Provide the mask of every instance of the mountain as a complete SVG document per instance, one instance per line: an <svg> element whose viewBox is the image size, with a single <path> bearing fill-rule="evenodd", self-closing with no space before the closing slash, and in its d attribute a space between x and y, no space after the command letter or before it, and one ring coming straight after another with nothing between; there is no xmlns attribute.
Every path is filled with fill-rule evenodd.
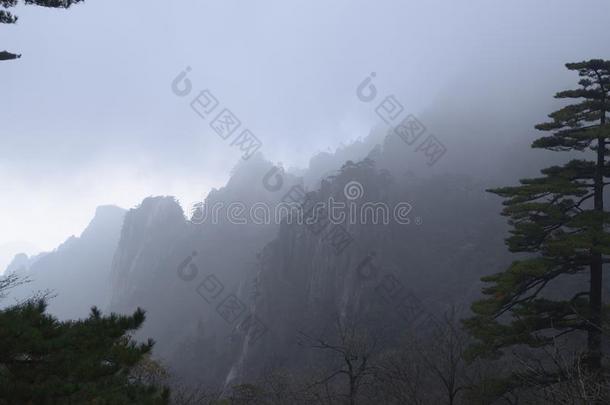
<svg viewBox="0 0 610 405"><path fill-rule="evenodd" d="M112 260L119 238L125 210L115 206L101 206L96 209L94 217L79 237L72 236L53 251L30 257L21 253L15 257L7 270L28 277L31 282L12 290L6 304L28 298L40 293L48 292L51 298L49 302L49 312L63 319L81 318L87 316L92 306L107 307L111 288L109 277Z"/></svg>
<svg viewBox="0 0 610 405"><path fill-rule="evenodd" d="M40 249L34 245L30 243L24 242L10 242L8 243L4 243L0 245L0 274L6 270L8 265L11 263L15 256L21 252L29 252L34 255L38 252L40 252Z"/></svg>
<svg viewBox="0 0 610 405"><path fill-rule="evenodd" d="M20 253L14 256L6 268L5 271L6 274L17 273L24 274L28 273L31 266L39 259L43 257L47 254L45 251L41 253L29 256L24 253Z"/></svg>
<svg viewBox="0 0 610 405"><path fill-rule="evenodd" d="M331 153L321 153L313 157L307 169L289 171L264 159L260 153L236 165L226 186L211 191L204 201L182 208L173 196L150 196L128 211L112 206L99 207L89 225L79 237L72 236L54 251L35 256L17 255L8 269L34 280L11 294L17 301L49 289L52 296L50 311L63 319L84 317L94 304L109 312L129 313L140 307L147 311L147 321L136 337L156 339L155 354L183 384L221 386L250 381L271 368L293 369L314 367L316 359L298 342L303 332L313 336L327 329L333 317L361 316L370 330L385 330L390 341L415 327L419 319L439 314L453 304L463 310L480 292L479 276L501 270L510 261L503 244L506 227L498 213L501 204L483 191L493 185L464 174L443 172L426 164L426 154L405 153L406 143L392 132L378 129L365 138ZM330 204L336 204L344 215L329 221ZM327 211L314 211L317 202L326 204ZM302 204L309 208L295 211Z"/></svg>
<svg viewBox="0 0 610 405"><path fill-rule="evenodd" d="M17 255L8 270L29 276L34 282L18 288L14 297L22 300L38 291L52 290L51 311L62 318L84 317L93 305L118 313L131 313L139 306L147 311L147 322L136 336L156 339L155 354L184 383L218 386L250 381L266 370L314 367L315 358L298 342L303 333L314 335L327 329L332 317L359 316L366 320L366 328L385 330L390 341L415 327L419 319L440 314L452 305L464 310L480 292L479 276L501 270L510 260L502 242L507 227L499 215L500 203L485 192L493 183L473 180L469 175L442 171L426 164L426 154L414 154L395 133L378 129L365 138L331 153L324 152L312 157L308 169L289 171L264 159L260 153L236 165L226 186L211 191L204 201L182 208L173 196L150 196L128 211L109 206L100 207L81 237L71 237L54 251L32 257ZM293 205L324 202L329 209L331 203L342 207L343 217L329 222L328 210L309 223L300 215Z"/></svg>
<svg viewBox="0 0 610 405"><path fill-rule="evenodd" d="M271 164L258 155L237 166L225 187L210 192L206 199L197 205L189 220L173 197L153 197L145 199L142 204L127 213L112 268L112 293L110 309L117 312L129 312L139 306L146 309L148 317L140 336L152 336L157 342L155 353L164 360L181 376L218 382L224 379L232 363L232 324L219 315L217 308L221 301L236 294L241 285L250 285L253 281L252 267L256 260L256 256L275 236L278 226L268 221L258 221L250 215L256 204L261 208L273 206L281 196L280 192L269 192L262 183L272 168ZM287 189L295 178L286 174L281 188ZM215 367L206 367L200 362L201 357ZM206 287L219 289L210 295L205 292ZM194 346L196 351L190 352L186 349Z"/></svg>
<svg viewBox="0 0 610 405"><path fill-rule="evenodd" d="M283 223L273 241L265 246L256 267L257 293L250 310L256 318L265 320L269 332L262 335L254 328L241 337L231 370L225 381L227 385L252 381L269 369L306 369L314 366L312 355L301 344L299 335L316 336L328 331L334 317L363 319L370 330L384 330L386 340L398 339L407 332L419 333L426 330L420 324L428 317L438 317L453 306L462 314L479 294L481 275L500 271L511 260L503 245L505 223L497 214L499 207L497 200L487 197L484 185L464 176L449 174L417 177L404 162L402 167L386 157L390 140L383 147L374 149L362 162L346 162L336 174L321 181L311 197L317 201L326 201L331 198L352 207L357 214L355 221L348 216L340 223L353 241L339 253L333 245L333 223L314 233L315 228L306 224ZM362 213L371 207L395 207L406 202L413 208L408 213L408 221L399 221L391 215L388 222L363 220ZM361 193L355 198L347 192L349 184L361 184Z"/></svg>
<svg viewBox="0 0 610 405"><path fill-rule="evenodd" d="M140 335L153 337L157 342L155 353L185 383L219 385L248 381L266 368L305 365L311 360L298 344L299 332L323 330L330 314L358 313L374 322L390 323L396 336L408 329L411 321L395 308L406 303L380 299L379 292L390 279L429 312L441 313L450 304L464 307L479 294L481 275L501 270L509 260L503 244L506 226L498 213L501 205L484 191L491 184L473 181L469 176L431 171L423 156L404 155L404 142L392 134L377 130L368 137L333 153L322 153L312 158L309 168L291 173L257 155L236 167L226 186L212 192L186 214L173 197L150 197L127 213L111 270L112 292L109 309L118 312L130 312L139 306L147 310L148 319ZM334 201L371 216L380 206L389 208L390 220L386 223L346 219L336 224L343 227L354 241L338 250L336 238L310 225L287 219L293 214L276 216L279 207L298 191L318 201ZM363 280L357 273L375 268L376 280ZM356 198L348 188L356 186Z"/></svg>
<svg viewBox="0 0 610 405"><path fill-rule="evenodd" d="M501 203L484 192L494 184L496 173L489 171L485 180L474 180L470 174L452 173L426 164L426 154L414 154L395 133L376 129L369 136L334 152L313 156L307 169L289 171L264 159L260 153L236 165L226 186L211 191L205 200L184 208L171 196L148 197L129 211L109 206L101 207L80 237L71 237L54 251L34 256L16 255L8 270L28 276L34 281L12 294L22 300L38 290L51 290L54 295L49 310L62 318L84 317L92 304L117 313L132 313L138 306L147 310L147 321L136 337L156 339L155 354L182 383L220 387L254 380L270 369L315 369L318 359L300 343L303 335L315 336L328 330L333 318L361 317L367 329L384 331L386 341L394 341L407 332L426 333L427 323L451 307L466 315L468 304L479 296L481 276L502 270L512 260L503 243L507 227L499 213ZM328 209L333 201L344 215L329 221L329 211L314 212L315 203L323 202ZM295 211L294 204L307 208Z"/></svg>

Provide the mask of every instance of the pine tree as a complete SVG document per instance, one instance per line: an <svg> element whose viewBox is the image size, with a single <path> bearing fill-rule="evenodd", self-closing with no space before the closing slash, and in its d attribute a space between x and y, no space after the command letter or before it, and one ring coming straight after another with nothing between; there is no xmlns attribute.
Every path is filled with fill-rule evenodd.
<svg viewBox="0 0 610 405"><path fill-rule="evenodd" d="M47 313L45 300L31 300L25 303L0 311L0 404L54 404L58 403L83 404L167 404L168 391L163 388L144 383L132 372L152 349L153 342L137 343L131 339L131 334L144 323L145 315L139 308L132 316L121 316L114 314L102 316L99 310L93 308L89 317L82 320L61 322Z"/></svg>
<svg viewBox="0 0 610 405"><path fill-rule="evenodd" d="M84 1L85 0L25 0L25 5L34 5L51 8L64 8L66 9L77 3ZM19 18L6 9L14 7L18 4L19 0L0 0L0 4L5 10L0 10L0 23L9 24L16 24ZM8 60L20 58L22 55L4 51L0 52L0 60Z"/></svg>
<svg viewBox="0 0 610 405"><path fill-rule="evenodd" d="M610 130L608 115L610 111L610 61L591 60L566 64L567 69L578 72L580 77L579 88L558 92L555 97L559 99L572 99L576 101L550 114L551 121L537 125L536 129L552 133L534 141L531 147L582 154L585 158L572 160L562 166L552 166L541 171L542 177L521 180L520 185L489 190L505 199L503 212L512 227L511 235L506 241L510 251L524 253L525 259L514 261L505 272L482 278L488 284L483 290L485 298L472 304L473 317L465 321L466 326L478 341L470 353L501 356L503 348L522 344L536 349L551 344L554 338L565 335L579 335L587 338L587 361L590 371L600 371L603 355L601 342L603 322L602 285L602 270L610 255L609 212L604 210L604 189L606 180L610 175L610 166L605 162L609 152L607 147ZM590 281L586 288L577 289L575 276L581 278L589 275Z"/></svg>

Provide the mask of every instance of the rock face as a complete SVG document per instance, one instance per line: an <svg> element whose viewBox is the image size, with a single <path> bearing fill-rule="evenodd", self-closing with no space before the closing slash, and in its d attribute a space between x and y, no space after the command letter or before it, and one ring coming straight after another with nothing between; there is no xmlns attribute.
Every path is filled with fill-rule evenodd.
<svg viewBox="0 0 610 405"><path fill-rule="evenodd" d="M73 319L87 316L92 306L97 306L103 309L107 306L110 293L109 277L113 255L117 246L125 212L123 209L113 206L99 206L93 219L79 237L72 236L52 252L43 253L32 257L17 255L7 270L27 276L32 282L11 291L9 303L31 297L39 292L49 291L51 298L49 302L49 311L62 319Z"/></svg>
<svg viewBox="0 0 610 405"><path fill-rule="evenodd" d="M107 311L129 313L140 307L147 311L147 321L138 336L156 339L155 353L183 383L224 385L252 380L264 369L306 367L316 360L298 342L302 333L314 335L326 329L333 318L358 315L369 329L385 330L390 338L414 329L424 330L426 314L439 314L449 305L466 306L479 294L479 276L502 270L510 258L503 245L506 227L499 214L499 201L489 198L484 191L489 186L458 175L434 174L420 161L406 159L395 139L377 134L333 154L323 152L311 160L309 169L292 176L257 155L237 166L225 188L211 191L205 201L195 204L187 214L173 197L150 197L127 212L115 207L100 207L91 223L79 238L71 237L55 251L32 258L17 255L10 268L36 280L27 289L52 289L57 295L49 309L64 319L85 316L93 304ZM291 202L305 205L306 219L295 217L295 212L278 210L279 202ZM318 211L311 219L311 203L322 202L328 210L331 201L341 207L330 222L327 211Z"/></svg>
<svg viewBox="0 0 610 405"><path fill-rule="evenodd" d="M48 253L42 253L35 255L29 256L24 253L20 253L15 255L12 261L10 262L5 271L7 275L8 274L14 273L26 275L33 264L39 259L45 256Z"/></svg>
<svg viewBox="0 0 610 405"><path fill-rule="evenodd" d="M457 175L432 175L421 162L406 161L397 151L395 140L379 138L378 134L334 154L321 154L312 161L309 169L294 177L257 156L237 166L226 186L212 192L187 215L172 197L151 197L127 213L112 267L112 294L110 310L125 313L142 306L149 315L140 336L156 339L155 353L185 383L230 384L251 379L265 368L304 366L310 361L309 353L297 344L301 331L313 334L325 328L332 317L356 313L367 320L369 327L389 328L396 336L415 326L424 313L439 313L449 305L466 305L479 294L479 276L501 270L510 259L503 246L505 227L498 201L489 198L484 191L488 186ZM294 220L275 221L274 206L293 197L296 189L309 200L344 203L346 216L328 226L318 221L308 225ZM342 243L337 226L352 240L349 244ZM270 207L271 219L256 209Z"/></svg>
<svg viewBox="0 0 610 405"><path fill-rule="evenodd" d="M331 225L316 234L311 226L285 223L280 228L278 235L261 253L257 276L257 293L251 310L258 318L267 320L269 332L258 340L251 332L240 340L240 347L233 366L227 377L227 384L252 380L264 370L275 367L289 369L295 366L306 367L311 359L307 351L298 344L300 334L317 335L326 330L333 317L357 316L367 321L367 327L383 329L392 337L414 328L423 328L421 322L424 317L440 313L452 305L464 308L477 296L480 289L479 277L502 269L511 260L503 247L504 223L497 214L498 203L485 197L484 185L474 183L467 179L448 175L419 180L409 175L392 175L389 171L376 167L384 164L383 152L378 151L378 164L371 160L346 164L339 173L321 184L313 199L326 201L330 197L347 204L354 204L355 212L362 213L365 205L376 202L394 208L402 201L413 205L408 215L409 223L400 223L391 217L388 224L359 220L344 220L342 224L354 241L339 254L326 236L333 230ZM352 181L362 185L362 196L352 200L347 199L347 187Z"/></svg>
<svg viewBox="0 0 610 405"><path fill-rule="evenodd" d="M125 217L118 247L113 260L111 277L112 291L110 306L113 310L128 311L134 309L140 303L147 300L153 288L167 272L167 268L171 267L168 261L174 254L174 250L186 233L186 222L180 205L171 197L148 197L137 207L128 211ZM158 303L157 297L153 300Z"/></svg>
<svg viewBox="0 0 610 405"><path fill-rule="evenodd" d="M15 241L17 242L12 242L0 244L0 274L8 270L13 271L16 269L14 267L8 268L13 262L16 257L24 255L27 257L28 255L20 252L37 252L35 253L30 253L31 257L36 257L38 252L41 250L33 244L27 242L23 242ZM20 262L20 266L24 264L23 262Z"/></svg>
<svg viewBox="0 0 610 405"><path fill-rule="evenodd" d="M185 380L218 382L224 379L232 363L235 333L234 327L246 318L245 312L236 318L227 316L218 306L235 301L236 305L247 308L250 298L245 294L238 299L236 294L252 285L257 253L276 235L277 226L270 221L263 221L251 210L254 204L267 204L270 208L278 199L281 193L268 191L263 182L272 165L258 157L254 157L236 168L226 187L211 192L202 204L198 204L193 216L187 220L180 206L172 197L147 198L142 204L127 213L112 271L113 288L110 309L117 312L129 312L139 306L147 310L147 320L140 335L156 339L155 353L165 361L175 373ZM284 176L281 187L286 188L292 177ZM231 208L230 204L243 208L241 214Z"/></svg>

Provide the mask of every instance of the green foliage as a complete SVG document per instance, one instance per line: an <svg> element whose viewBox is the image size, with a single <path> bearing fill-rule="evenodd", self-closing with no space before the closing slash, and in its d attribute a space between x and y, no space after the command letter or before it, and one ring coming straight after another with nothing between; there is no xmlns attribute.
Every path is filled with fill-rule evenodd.
<svg viewBox="0 0 610 405"><path fill-rule="evenodd" d="M98 309L93 308L89 317L82 320L61 322L47 313L45 300L38 300L11 307L0 311L0 404L54 403L89 404L167 404L168 392L158 386L143 384L134 378L131 372L152 349L154 342L138 343L131 339L130 333L138 329L145 320L144 312L139 309L130 316L111 315L103 317Z"/></svg>
<svg viewBox="0 0 610 405"><path fill-rule="evenodd" d="M592 60L583 62L566 64L567 69L578 71L580 88L556 93L556 99L576 99L576 103L568 105L549 115L552 121L535 126L540 130L553 132L533 142L532 147L558 151L594 151L596 159L592 160L572 160L562 166L553 166L541 171L542 177L521 180L519 186L498 188L489 191L505 198L502 214L508 217L512 229L506 243L511 252L526 253L526 258L514 262L503 272L481 279L488 284L482 292L487 297L471 305L475 316L463 322L478 342L468 352L469 356L500 356L503 349L516 345L525 345L536 348L551 344L554 338L570 333L586 332L589 336L589 352L599 365L601 348L596 339L601 329L601 275L598 282L594 275L601 270L605 255L610 254L610 234L604 225L610 223L610 213L603 210L603 197L604 179L610 176L610 166L606 165L605 158L609 153L606 147L610 133L607 114L610 109L610 61ZM588 271L594 276L589 290L576 291L569 279Z"/></svg>

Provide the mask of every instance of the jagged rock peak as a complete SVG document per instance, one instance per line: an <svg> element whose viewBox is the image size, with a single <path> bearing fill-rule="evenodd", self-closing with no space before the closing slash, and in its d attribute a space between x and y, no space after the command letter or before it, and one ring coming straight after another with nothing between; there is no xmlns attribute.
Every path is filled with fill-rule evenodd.
<svg viewBox="0 0 610 405"><path fill-rule="evenodd" d="M129 210L125 219L125 225L134 221L138 221L146 219L148 225L152 225L156 223L163 223L167 221L184 221L184 213L180 205L173 196L155 196L145 198L140 205Z"/></svg>

